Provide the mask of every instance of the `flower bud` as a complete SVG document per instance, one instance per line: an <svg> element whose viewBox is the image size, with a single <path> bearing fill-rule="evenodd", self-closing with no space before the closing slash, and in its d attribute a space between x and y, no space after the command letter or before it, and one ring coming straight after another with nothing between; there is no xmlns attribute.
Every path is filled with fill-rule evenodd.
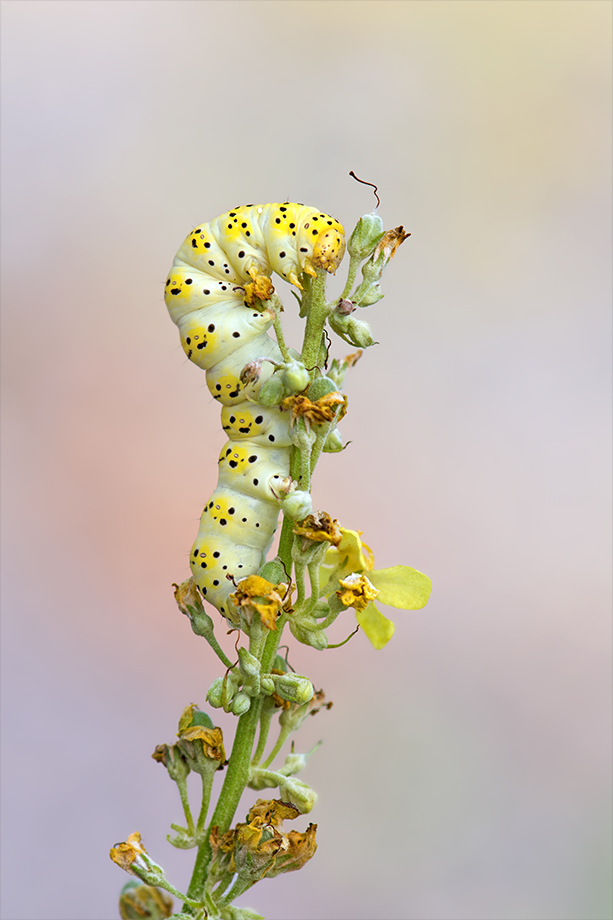
<svg viewBox="0 0 613 920"><path fill-rule="evenodd" d="M291 753L286 756L284 765L280 772L281 772L286 776L292 776L302 771L306 767L308 759L310 755L306 754Z"/></svg>
<svg viewBox="0 0 613 920"><path fill-rule="evenodd" d="M273 679L275 684L275 690L282 699L301 704L310 701L314 693L313 687L309 679L299 675L286 673L282 675L273 675Z"/></svg>
<svg viewBox="0 0 613 920"><path fill-rule="evenodd" d="M277 556L276 558L265 563L259 571L259 576L273 584L287 583L289 579L285 567L280 559Z"/></svg>
<svg viewBox="0 0 613 920"><path fill-rule="evenodd" d="M280 374L274 374L264 382L261 387L258 394L258 403L264 407L270 407L279 405L285 396L285 388Z"/></svg>
<svg viewBox="0 0 613 920"><path fill-rule="evenodd" d="M328 645L328 639L324 630L320 629L309 629L300 624L290 620L290 630L295 638L301 643L319 650L324 650Z"/></svg>
<svg viewBox="0 0 613 920"><path fill-rule="evenodd" d="M270 697L275 691L273 678L264 676L260 680L260 687L262 692Z"/></svg>
<svg viewBox="0 0 613 920"><path fill-rule="evenodd" d="M193 726L196 725L209 729L214 729L214 724L209 715L198 708L197 705L192 703L185 707L181 715L178 725L178 732L180 733Z"/></svg>
<svg viewBox="0 0 613 920"><path fill-rule="evenodd" d="M352 315L340 315L334 310L328 318L330 326L341 338L353 345L364 348L374 344L374 340L371 329L368 324L360 320L355 319Z"/></svg>
<svg viewBox="0 0 613 920"><path fill-rule="evenodd" d="M362 260L368 257L373 251L375 247L383 235L383 223L380 217L374 213L362 216L358 221L352 233L349 241L347 247L350 256L356 259Z"/></svg>
<svg viewBox="0 0 613 920"><path fill-rule="evenodd" d="M312 502L311 495L306 491L296 490L281 502L281 509L286 516L295 521L303 519L312 512Z"/></svg>
<svg viewBox="0 0 613 920"><path fill-rule="evenodd" d="M232 703L231 710L235 716L241 716L249 710L251 705L251 698L245 691L239 691L234 699Z"/></svg>
<svg viewBox="0 0 613 920"><path fill-rule="evenodd" d="M318 797L314 790L305 783L293 777L288 777L279 783L279 787L280 797L282 801L294 805L302 814L306 814L310 812L314 806Z"/></svg>
<svg viewBox="0 0 613 920"><path fill-rule="evenodd" d="M282 374L283 383L287 392L294 393L303 391L310 384L310 376L309 372L302 362L292 361L285 369Z"/></svg>
<svg viewBox="0 0 613 920"><path fill-rule="evenodd" d="M239 682L232 671L226 678L219 677L214 680L209 689L206 699L213 708L220 708L228 705L233 698L238 688ZM224 682L225 684L225 695L224 692Z"/></svg>
<svg viewBox="0 0 613 920"><path fill-rule="evenodd" d="M123 888L119 900L119 908L121 920L143 920L143 918L150 918L150 920L163 920L170 917L174 907L172 898L162 889L147 885L136 879L130 879Z"/></svg>
<svg viewBox="0 0 613 920"><path fill-rule="evenodd" d="M245 690L249 690L250 694L255 697L260 695L260 678L261 666L259 660L249 652L244 646L238 649L239 659L239 664L240 670L244 678Z"/></svg>
<svg viewBox="0 0 613 920"><path fill-rule="evenodd" d="M313 402L325 396L338 391L337 385L328 376L323 376L315 379L309 388L308 393L308 398Z"/></svg>
<svg viewBox="0 0 613 920"><path fill-rule="evenodd" d="M341 434L338 428L336 428L329 432L323 447L323 452L338 452L343 450L344 446Z"/></svg>
<svg viewBox="0 0 613 920"><path fill-rule="evenodd" d="M360 298L356 306L365 307L372 305L381 300L384 296L380 289L380 283L376 282L368 286Z"/></svg>
<svg viewBox="0 0 613 920"><path fill-rule="evenodd" d="M288 664L286 660L282 655L276 654L273 664L273 668L280 673L287 673L288 669Z"/></svg>

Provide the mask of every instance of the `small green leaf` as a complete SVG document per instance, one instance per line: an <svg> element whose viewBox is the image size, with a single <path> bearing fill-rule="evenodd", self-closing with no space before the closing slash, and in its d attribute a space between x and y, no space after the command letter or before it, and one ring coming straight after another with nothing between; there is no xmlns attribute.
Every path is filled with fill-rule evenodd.
<svg viewBox="0 0 613 920"><path fill-rule="evenodd" d="M394 633L395 629L394 623L383 615L378 609L372 601L363 611L356 611L356 618L374 648L378 650L383 648L391 638Z"/></svg>
<svg viewBox="0 0 613 920"><path fill-rule="evenodd" d="M429 577L415 569L405 565L399 565L388 568L368 572L368 578L379 592L378 601L386 605L407 610L421 609L425 606L430 596L432 585Z"/></svg>

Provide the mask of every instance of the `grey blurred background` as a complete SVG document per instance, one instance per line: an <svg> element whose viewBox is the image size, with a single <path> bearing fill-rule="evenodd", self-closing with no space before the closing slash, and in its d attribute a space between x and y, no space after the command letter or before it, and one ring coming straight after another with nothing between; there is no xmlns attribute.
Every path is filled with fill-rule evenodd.
<svg viewBox="0 0 613 920"><path fill-rule="evenodd" d="M146 2L3 2L3 17L4 679L3 919L8 920L112 920L125 876L108 859L108 847L136 829L177 886L186 887L194 854L170 848L164 836L181 814L174 785L150 756L155 744L171 739L184 704L200 702L220 668L174 607L170 584L188 576L188 554L202 505L214 487L222 430L201 373L186 361L162 300L163 282L176 250L189 230L238 203L299 200L334 214L349 228L375 204L370 190L348 178L349 169L379 185L383 221L412 231L384 278L385 299L364 313L380 343L364 356L347 381L351 409L341 428L351 448L322 462L315 484L315 504L364 534L381 567L404 562L431 574L435 589L425 611L393 613L397 633L385 651L375 652L361 634L335 653L292 647L292 662L335 702L296 737L301 751L324 739L303 777L318 790L319 853L301 872L262 883L241 900L276 920L602 920L611 916L609 412L611 4L603 2ZM300 329L286 295L292 342ZM350 616L333 633L340 640L350 631ZM221 714L228 737L234 720Z"/></svg>

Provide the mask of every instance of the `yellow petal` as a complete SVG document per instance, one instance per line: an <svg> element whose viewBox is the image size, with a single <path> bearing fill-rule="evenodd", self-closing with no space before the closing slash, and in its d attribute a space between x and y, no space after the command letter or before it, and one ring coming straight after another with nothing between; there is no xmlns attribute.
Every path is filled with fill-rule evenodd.
<svg viewBox="0 0 613 920"><path fill-rule="evenodd" d="M368 638L375 649L380 649L384 647L391 638L394 633L395 629L394 623L385 617L377 608L374 603L370 603L364 610L356 611L356 618Z"/></svg>
<svg viewBox="0 0 613 920"><path fill-rule="evenodd" d="M388 568L374 571L369 573L369 579L379 592L378 599L383 604L406 610L420 609L425 606L430 596L432 585L429 577L415 569L402 565L398 565Z"/></svg>

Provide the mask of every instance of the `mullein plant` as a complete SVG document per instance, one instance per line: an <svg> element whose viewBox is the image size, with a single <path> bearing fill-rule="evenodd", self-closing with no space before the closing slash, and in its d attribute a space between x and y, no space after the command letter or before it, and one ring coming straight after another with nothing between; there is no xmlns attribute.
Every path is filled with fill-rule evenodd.
<svg viewBox="0 0 613 920"><path fill-rule="evenodd" d="M197 850L188 892L179 892L149 855L136 832L110 850L111 860L133 876L121 892L119 908L121 918L173 918L177 920L256 920L262 915L232 903L261 880L300 869L315 854L317 825L310 823L304 831L286 829L285 824L312 812L318 794L299 777L312 753L282 752L289 739L309 717L332 705L306 676L298 675L277 652L286 626L294 640L324 652L345 643L330 644L326 630L352 607L358 625L347 623L350 637L360 628L375 649L382 649L394 634L394 623L380 611L378 604L414 611L428 602L432 584L426 575L404 564L376 570L371 549L361 541L361 532L344 527L327 512L311 510L311 476L322 450L334 452L345 449L337 425L347 410L347 398L342 392L345 375L374 341L370 326L355 314L383 298L379 284L384 270L407 235L401 227L386 231L377 212L360 218L348 242L348 274L343 293L331 303L325 299L325 269L318 268L313 278L303 278L299 314L307 319L302 352L287 352L280 323L280 301L268 283L261 309L272 308L279 347L287 358L259 388L260 405L279 405L291 423L290 481L278 497L283 519L277 556L254 573L233 583L231 629L237 636L235 661L224 652L193 576L175 587L175 600L195 634L208 642L223 667L208 689L206 703L238 719L231 751L227 758L222 729L195 704L187 705L180 717L175 741L157 745L152 755L176 785L184 816L181 824L172 824L167 840L176 848ZM328 362L329 340L326 328L358 350L343 359ZM235 823L235 812L246 788L257 793L244 821ZM191 772L201 777L202 793L195 810L188 795L187 778ZM225 777L217 802L211 802L214 775L222 769ZM244 368L243 379L257 375L257 365ZM174 914L172 895L183 905ZM277 790L275 798L259 798L270 790Z"/></svg>

